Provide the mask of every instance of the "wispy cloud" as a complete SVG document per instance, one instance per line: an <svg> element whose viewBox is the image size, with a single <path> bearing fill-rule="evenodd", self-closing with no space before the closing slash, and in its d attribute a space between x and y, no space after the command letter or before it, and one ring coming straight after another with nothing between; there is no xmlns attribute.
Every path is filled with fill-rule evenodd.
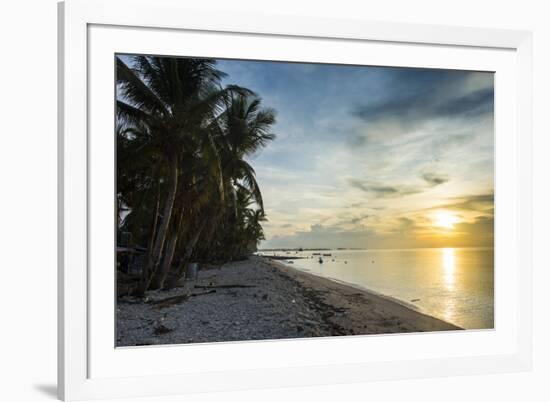
<svg viewBox="0 0 550 402"><path fill-rule="evenodd" d="M456 210L477 211L486 213L491 212L494 208L494 193L491 192L486 194L468 195L457 197L452 197L448 199L446 203L441 204L431 208L432 209L447 209Z"/></svg>
<svg viewBox="0 0 550 402"><path fill-rule="evenodd" d="M492 86L480 88L469 89L465 84L471 77L468 72L460 71L417 69L413 70L395 71L392 80L393 85L388 86L389 96L380 102L357 106L353 114L368 123L375 123L385 120L396 121L409 127L418 125L432 119L463 119L482 114L492 114L494 99Z"/></svg>
<svg viewBox="0 0 550 402"><path fill-rule="evenodd" d="M369 181L364 181L357 179L351 178L347 180L351 186L355 188L365 192L377 198L387 198L400 197L413 194L417 194L423 190L419 187L403 186L384 185L377 183L373 183Z"/></svg>
<svg viewBox="0 0 550 402"><path fill-rule="evenodd" d="M358 189L370 195L375 198L392 198L401 197L421 193L435 187L443 184L449 181L449 177L447 175L430 172L421 174L420 178L425 182L423 185L393 185L377 183L367 180L362 180L355 178L349 178L348 182L351 187Z"/></svg>
<svg viewBox="0 0 550 402"><path fill-rule="evenodd" d="M432 187L440 185L445 183L449 181L449 177L446 175L430 172L421 175L422 179L426 181L430 187Z"/></svg>

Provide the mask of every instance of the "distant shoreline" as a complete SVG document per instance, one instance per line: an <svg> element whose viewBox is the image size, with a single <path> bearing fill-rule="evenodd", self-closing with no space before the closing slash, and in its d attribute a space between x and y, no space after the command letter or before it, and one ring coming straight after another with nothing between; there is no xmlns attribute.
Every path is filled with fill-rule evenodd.
<svg viewBox="0 0 550 402"><path fill-rule="evenodd" d="M448 249L446 248L455 249L494 249L494 246L435 246L433 247L420 247L388 248L280 248L258 249L257 253L276 252L293 252L326 251L385 251L408 250L436 249Z"/></svg>

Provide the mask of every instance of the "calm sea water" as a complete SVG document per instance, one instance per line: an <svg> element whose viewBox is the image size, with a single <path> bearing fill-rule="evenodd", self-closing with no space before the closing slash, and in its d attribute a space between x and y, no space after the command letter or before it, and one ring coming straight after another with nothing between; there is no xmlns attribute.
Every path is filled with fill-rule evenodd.
<svg viewBox="0 0 550 402"><path fill-rule="evenodd" d="M291 252L279 251L258 253L265 255L275 254L279 256L307 257L303 259L296 259L291 263L283 261L293 267L310 273L344 282L359 287L368 289L396 299L423 312L467 329L494 328L494 252L492 248L440 248L436 249L369 250L334 250ZM332 254L329 256L322 256L323 263L318 263L319 256L312 253Z"/></svg>

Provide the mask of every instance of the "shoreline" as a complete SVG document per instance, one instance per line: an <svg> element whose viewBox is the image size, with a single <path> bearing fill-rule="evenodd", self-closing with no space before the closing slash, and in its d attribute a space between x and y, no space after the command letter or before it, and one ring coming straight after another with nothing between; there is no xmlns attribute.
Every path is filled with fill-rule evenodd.
<svg viewBox="0 0 550 402"><path fill-rule="evenodd" d="M397 313L402 313L405 315L399 318L414 318L417 314L418 324L418 332L438 331L447 330L465 330L463 328L423 312L419 308L414 305L390 296L375 291L362 286L349 283L335 278L325 277L287 265L278 261L271 260L270 263L274 265L279 269L295 279L303 281L306 286L323 286L330 289L333 289L344 297L349 294L354 294L361 293L367 301L377 304L377 308L385 309ZM270 257L262 257L266 260ZM334 304L340 304L338 300ZM417 332L415 331L405 331L408 332ZM389 332L379 332L382 333L391 333Z"/></svg>
<svg viewBox="0 0 550 402"><path fill-rule="evenodd" d="M420 312L383 295L361 288L293 268L264 257L252 256L248 259L199 270L197 281L184 287L163 291L149 291L144 299L125 296L117 299L116 314L116 347L131 346L303 338L316 337L442 331L463 329L454 325Z"/></svg>
<svg viewBox="0 0 550 402"><path fill-rule="evenodd" d="M422 311L419 307L412 303L401 300L395 297L390 296L376 291L363 286L344 281L337 278L319 275L311 271L305 269L301 269L289 266L282 263L285 269L286 268L302 273L320 278L327 279L328 281L343 285L357 290L361 292L365 292L379 297L387 300L387 301L399 304L407 308L412 310L432 317L438 319L438 318ZM457 326L455 324L449 323L449 324ZM459 329L465 329L460 327L459 327ZM447 321L441 320L445 322Z"/></svg>

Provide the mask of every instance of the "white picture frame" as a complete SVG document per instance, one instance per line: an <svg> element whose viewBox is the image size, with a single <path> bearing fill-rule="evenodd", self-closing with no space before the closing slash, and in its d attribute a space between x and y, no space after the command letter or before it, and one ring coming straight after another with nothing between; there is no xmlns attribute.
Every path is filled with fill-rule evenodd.
<svg viewBox="0 0 550 402"><path fill-rule="evenodd" d="M59 4L59 246L58 393L63 400L156 396L183 393L352 382L376 380L530 370L532 357L531 312L532 221L531 192L531 36L530 32L345 20L324 20L305 17L265 15L218 15L187 7L178 0L70 0ZM114 52L133 52L175 54L184 35L192 35L198 47L194 55L202 49L210 56L356 63L378 62L387 65L427 66L444 68L487 69L496 71L496 209L496 330L385 336L361 336L299 340L115 349L112 328L114 324L114 276L110 269L97 269L97 260L111 257L89 246L97 236L106 237L110 221L103 222L97 213L111 205L98 206L114 187L105 186L105 194L93 184L97 177L113 177L114 164L108 150L98 153L94 150L113 141L96 142L95 130L108 129L114 110L106 100L113 96L112 66L102 61ZM354 50L369 49L369 59ZM92 226L89 213L95 212Z"/></svg>

